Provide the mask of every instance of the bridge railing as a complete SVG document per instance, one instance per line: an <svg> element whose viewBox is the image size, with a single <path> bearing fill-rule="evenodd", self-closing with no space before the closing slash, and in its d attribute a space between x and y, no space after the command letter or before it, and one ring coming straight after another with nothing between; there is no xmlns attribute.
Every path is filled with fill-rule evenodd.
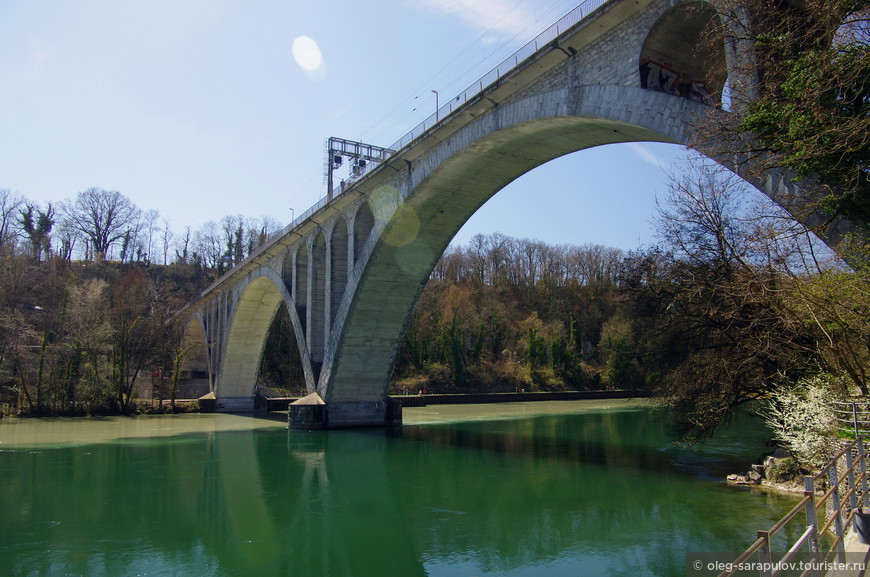
<svg viewBox="0 0 870 577"><path fill-rule="evenodd" d="M514 69L522 62L535 54L542 48L550 44L563 33L578 23L610 0L585 0L564 16L468 87L461 93L441 107L434 113L403 136L389 148L397 151L408 145L427 131L458 109L468 101L473 99Z"/></svg>

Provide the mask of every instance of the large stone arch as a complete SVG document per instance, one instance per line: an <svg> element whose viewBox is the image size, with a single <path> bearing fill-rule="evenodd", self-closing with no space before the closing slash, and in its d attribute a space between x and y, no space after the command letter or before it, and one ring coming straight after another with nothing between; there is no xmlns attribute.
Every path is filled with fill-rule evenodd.
<svg viewBox="0 0 870 577"><path fill-rule="evenodd" d="M606 144L647 141L689 145L693 124L709 107L686 98L635 87L598 85L559 89L496 107L493 111L471 123L437 145L403 178L370 194L372 204L391 215L374 246L342 322L335 324L344 328L330 352L341 351L323 363L331 372L322 375L317 388L328 404L367 403L380 410L404 330L422 287L450 240L475 211L511 181L545 163L563 155ZM788 210L787 194L783 195L781 180L768 187L762 182L752 182ZM540 206L537 210L559 210L555 207ZM731 168L727 159L714 159Z"/></svg>

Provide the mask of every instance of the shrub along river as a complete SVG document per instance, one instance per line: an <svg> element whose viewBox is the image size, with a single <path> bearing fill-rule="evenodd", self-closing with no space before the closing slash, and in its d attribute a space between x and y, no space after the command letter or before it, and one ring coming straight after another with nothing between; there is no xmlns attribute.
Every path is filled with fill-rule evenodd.
<svg viewBox="0 0 870 577"><path fill-rule="evenodd" d="M613 400L405 408L405 426L393 430L287 431L285 414L269 418L207 414L125 418L0 420L0 576L23 576L372 576L684 576L687 551L740 552L754 540L756 529L767 529L796 503L797 497L725 486L724 477L758 461L768 435L758 420L740 419L704 446L685 448L670 441L665 423L639 401Z"/></svg>

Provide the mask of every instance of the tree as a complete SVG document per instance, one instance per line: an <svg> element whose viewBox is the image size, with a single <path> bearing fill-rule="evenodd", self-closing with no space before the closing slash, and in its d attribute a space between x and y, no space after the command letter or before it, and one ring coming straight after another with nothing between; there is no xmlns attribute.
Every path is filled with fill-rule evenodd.
<svg viewBox="0 0 870 577"><path fill-rule="evenodd" d="M193 252L200 260L203 267L210 269L218 269L219 272L223 272L223 257L225 253L222 248L222 244L221 232L216 223L212 221L208 221L201 226L196 232L193 239Z"/></svg>
<svg viewBox="0 0 870 577"><path fill-rule="evenodd" d="M870 139L870 34L867 29L870 16L867 0L813 0L799 3L779 2L775 0L735 0L719 4L721 26L711 42L750 46L755 57L731 61L732 104L729 115L711 113L700 141L711 143L700 148L727 147L718 152L746 159L742 169L759 176L771 170L790 170L808 186L813 183L821 200L818 207L832 215L842 215L859 225L870 226Z"/></svg>
<svg viewBox="0 0 870 577"><path fill-rule="evenodd" d="M711 434L719 424L727 420L739 405L771 395L779 384L795 380L825 362L819 354L817 336L790 307L794 275L787 274L787 262L779 257L784 251L775 247L780 242L793 243L794 237L779 238L769 219L753 215L744 199L747 186L732 175L704 163L690 165L685 175L673 179L665 201L658 204L661 245L649 258L635 258L626 285L632 291L636 317L647 323L645 340L652 344L647 370L660 375L657 389L664 404L672 411L676 433L686 440L699 440Z"/></svg>
<svg viewBox="0 0 870 577"><path fill-rule="evenodd" d="M837 440L838 421L833 403L842 399L842 388L823 376L815 376L801 379L796 383L783 386L777 390L764 412L765 420L780 442L784 443L800 464L812 467L821 467L840 449Z"/></svg>
<svg viewBox="0 0 870 577"><path fill-rule="evenodd" d="M77 241L80 236L80 232L74 228L64 219L59 224L55 236L59 241L59 246L57 250L57 255L63 260L70 261Z"/></svg>
<svg viewBox="0 0 870 577"><path fill-rule="evenodd" d="M176 261L183 264L188 264L190 259L189 248L191 240L191 230L190 226L185 227L184 235L178 239L178 246L175 251Z"/></svg>
<svg viewBox="0 0 870 577"><path fill-rule="evenodd" d="M31 247L33 260L38 263L42 256L49 257L51 249L50 234L55 223L55 219L54 210L51 204L48 204L46 210L41 210L28 203L20 212L19 224L29 240Z"/></svg>
<svg viewBox="0 0 870 577"><path fill-rule="evenodd" d="M175 237L171 229L170 223L167 219L163 219L163 227L159 229L162 233L162 245L163 265L169 264L169 252L172 242Z"/></svg>
<svg viewBox="0 0 870 577"><path fill-rule="evenodd" d="M93 187L79 193L74 201L65 201L61 206L67 225L81 233L90 243L94 260L105 260L112 245L133 230L138 230L140 211L134 203L117 191Z"/></svg>
<svg viewBox="0 0 870 577"><path fill-rule="evenodd" d="M156 249L157 240L156 235L162 230L157 226L157 222L160 217L159 212L154 209L149 209L143 213L142 223L142 227L145 237L144 241L142 242L145 259L152 262L155 261L154 256Z"/></svg>
<svg viewBox="0 0 870 577"><path fill-rule="evenodd" d="M13 246L17 233L15 229L16 219L16 214L18 214L21 206L25 203L25 199L16 193L4 188L0 190L0 249L8 249Z"/></svg>

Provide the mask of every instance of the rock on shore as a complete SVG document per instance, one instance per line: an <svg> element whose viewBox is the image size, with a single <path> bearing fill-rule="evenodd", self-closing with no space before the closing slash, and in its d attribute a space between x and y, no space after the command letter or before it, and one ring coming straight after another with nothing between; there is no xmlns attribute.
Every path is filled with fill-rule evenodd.
<svg viewBox="0 0 870 577"><path fill-rule="evenodd" d="M786 463L786 459L791 459L787 452L779 448L774 454L765 458L762 464L753 464L747 472L742 474L731 474L726 477L727 483L731 485L750 485L763 486L774 489L789 492L804 492L803 477L800 472L788 474L790 470Z"/></svg>

